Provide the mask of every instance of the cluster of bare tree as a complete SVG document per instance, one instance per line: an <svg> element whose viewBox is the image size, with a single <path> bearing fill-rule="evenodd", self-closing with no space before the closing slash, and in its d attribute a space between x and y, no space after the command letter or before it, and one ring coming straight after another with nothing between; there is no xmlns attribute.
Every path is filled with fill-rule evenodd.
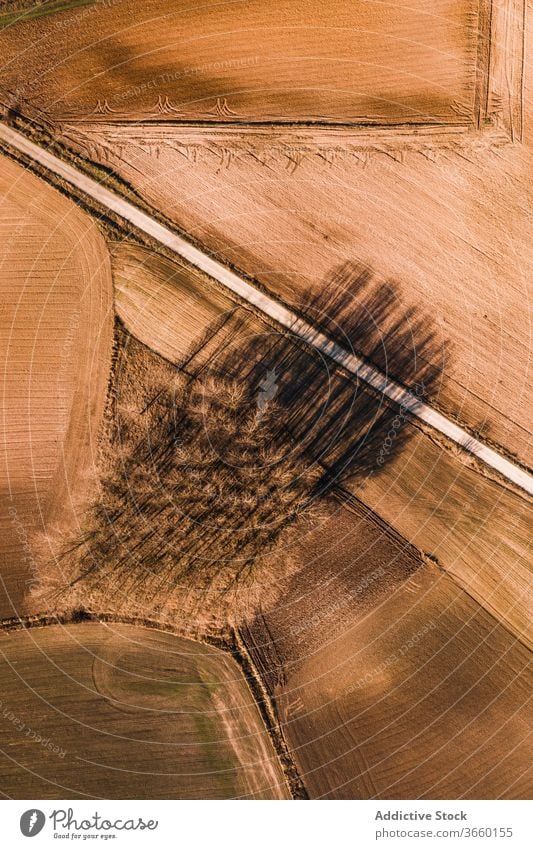
<svg viewBox="0 0 533 849"><path fill-rule="evenodd" d="M400 450L408 436L407 419L380 396L338 369L290 333L274 331L228 346L225 338L217 351L218 324L208 344L214 355L196 371L193 354L187 358L187 379L156 384L143 410L130 414L118 404L112 434L112 462L101 481L99 494L86 517L82 535L61 551L55 569L48 570L44 588L56 609L96 608L147 616L173 616L179 609L198 612L215 609L227 619L250 614L257 602L272 595L291 572L290 541L298 521L320 515L317 506L332 489L346 486L352 479L376 473ZM428 398L436 388L444 357L427 322L413 312L400 312L391 285L374 285L368 272L345 267L321 293L302 306L306 317L347 349L357 351ZM145 415L145 428L138 426Z"/></svg>
<svg viewBox="0 0 533 849"><path fill-rule="evenodd" d="M108 603L113 612L152 615L170 614L177 603L199 611L215 604L229 616L232 611L249 611L259 596L269 595L290 567L282 556L271 558L272 549L281 547L300 516L313 514L313 470L296 452L291 456L273 438L277 407L270 405L259 414L257 405L238 382L212 376L188 384L176 392L166 386L158 387L152 403L152 425L141 438L130 413L118 409L114 437L116 461L102 478L99 496L86 518L84 534L60 554L59 561L64 578L53 592L55 606L89 607L92 599Z"/></svg>

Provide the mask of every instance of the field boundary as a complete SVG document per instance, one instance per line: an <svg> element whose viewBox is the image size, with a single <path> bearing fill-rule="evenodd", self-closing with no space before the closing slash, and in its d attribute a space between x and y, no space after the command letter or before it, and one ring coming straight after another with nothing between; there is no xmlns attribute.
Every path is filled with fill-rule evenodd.
<svg viewBox="0 0 533 849"><path fill-rule="evenodd" d="M401 406L404 411L450 439L461 448L529 494L533 496L533 476L422 400L416 394L388 376L355 352L347 351L282 303L263 291L251 280L223 264L187 239L83 172L31 141L19 132L0 123L0 140L17 151L33 164L37 164L97 202L110 214L128 222L133 231L138 230L217 282L230 292L268 317L303 342L315 348L357 379L363 381L390 401Z"/></svg>
<svg viewBox="0 0 533 849"><path fill-rule="evenodd" d="M84 613L78 616L60 616L45 614L32 614L0 620L0 633L59 625L73 625L94 622L105 622L143 627L147 629L171 634L217 648L232 656L238 664L267 731L277 756L290 794L292 799L308 799L309 797L286 742L279 723L274 705L237 630L230 628L225 632L207 634L178 627L169 623L160 623L154 620L116 615L111 613Z"/></svg>
<svg viewBox="0 0 533 849"><path fill-rule="evenodd" d="M279 758L293 799L308 799L309 796L284 737L274 704L264 684L261 676L237 629L234 629L233 636L235 644L234 655L244 672L247 681L270 735Z"/></svg>
<svg viewBox="0 0 533 849"><path fill-rule="evenodd" d="M252 121L234 116L224 97L217 96L212 119L198 119L173 109L164 90L154 89L154 107L143 115L113 109L106 100L98 100L92 110L67 112L52 119L48 113L25 103L29 119L36 119L52 131L63 135L73 131L82 135L86 131L131 132L142 128L143 135L152 134L155 143L171 132L178 133L181 145L188 149L187 156L195 156L198 150L218 150L224 167L244 148L252 155L262 156L266 148L279 150L288 160L287 169L296 168L301 157L315 152L329 160L338 150L350 151L359 158L378 153L401 157L404 151L414 149L430 157L440 148L477 149L522 141L526 20L527 0L478 0L473 65L473 95L471 104L454 101L452 108L455 117L449 119L390 122L356 119L344 121L326 117L298 120L276 119ZM5 119L15 114L18 107L8 93L0 107ZM80 0L84 4L90 4L90 0Z"/></svg>
<svg viewBox="0 0 533 849"><path fill-rule="evenodd" d="M186 143L209 146L214 144L224 146L245 144L249 147L260 147L266 138L273 135L275 144L288 149L303 149L307 146L328 147L340 142L345 147L396 148L404 143L417 146L429 143L446 146L450 142L462 144L483 137L488 144L500 144L504 141L521 141L523 130L523 94L526 0L478 0L474 72L473 104L453 103L455 118L451 120L385 123L378 120L354 120L344 122L327 117L314 120L286 120L250 121L233 117L225 97L218 97L213 112L219 116L211 120L196 120L185 115L173 115L173 108L164 92L155 91L153 110L142 116L113 109L108 102L99 100L92 111L65 113L57 122L57 126L77 128L105 124L114 128L139 127L164 132L166 128L179 129Z"/></svg>

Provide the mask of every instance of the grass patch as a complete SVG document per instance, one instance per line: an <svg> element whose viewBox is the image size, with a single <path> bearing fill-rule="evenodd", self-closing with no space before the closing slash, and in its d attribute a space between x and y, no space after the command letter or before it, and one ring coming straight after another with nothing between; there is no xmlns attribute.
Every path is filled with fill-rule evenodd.
<svg viewBox="0 0 533 849"><path fill-rule="evenodd" d="M14 3L12 10L0 13L0 29L12 24L25 22L31 20L40 19L56 13L90 5L98 5L98 0L50 0L39 4L29 5L29 3L25 9L25 5Z"/></svg>

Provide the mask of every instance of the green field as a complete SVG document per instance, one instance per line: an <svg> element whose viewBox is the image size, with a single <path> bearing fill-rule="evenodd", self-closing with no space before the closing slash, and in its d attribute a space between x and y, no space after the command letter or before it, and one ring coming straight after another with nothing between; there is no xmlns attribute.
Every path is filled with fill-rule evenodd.
<svg viewBox="0 0 533 849"><path fill-rule="evenodd" d="M65 627L58 625L1 635L0 644L0 782L3 792L14 798L233 798L237 797L284 798L287 793L278 760L241 671L231 656L215 648L143 627L111 624L82 623Z"/></svg>

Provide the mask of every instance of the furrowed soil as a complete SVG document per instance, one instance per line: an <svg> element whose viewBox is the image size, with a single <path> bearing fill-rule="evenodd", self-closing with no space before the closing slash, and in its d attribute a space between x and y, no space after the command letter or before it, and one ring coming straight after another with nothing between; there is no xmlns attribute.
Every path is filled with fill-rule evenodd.
<svg viewBox="0 0 533 849"><path fill-rule="evenodd" d="M411 423L405 423L400 432L392 429L393 446L380 469L361 469L346 485L348 500L352 494L359 502L359 507L373 513L387 532L402 539L407 549L411 547L437 562L453 579L527 646L533 646L531 594L531 536L529 519L531 500L487 475L483 467L470 464L465 454L433 438ZM237 310L231 321L206 334L178 372L183 378L194 373L207 374L223 360L223 353L230 345L237 349L251 340L257 348L277 338L277 333ZM151 392L154 379L170 379L171 374L148 349L128 335L123 337L123 355L117 364L117 400L141 413ZM156 326L165 326L165 308L154 299L151 303ZM166 346L180 346L184 330L167 337ZM159 347L160 333L153 335L153 348ZM360 399L369 394L361 385L357 391ZM281 386L286 376L281 362L279 377ZM394 451L394 440L402 441L402 450ZM304 388L302 383L295 395L295 404ZM243 370L242 380L248 379Z"/></svg>
<svg viewBox="0 0 533 849"><path fill-rule="evenodd" d="M528 218L531 166L529 154L521 147L455 152L444 145L433 158L416 151L405 151L400 162L378 149L364 153L343 149L342 137L336 141L331 156L307 149L304 140L297 149L256 138L217 140L192 131L189 136L173 126L141 129L101 124L65 127L69 142L88 157L108 165L139 192L143 198L217 256L260 281L268 290L296 307L336 279L359 302L356 282L337 277L346 262L361 263L392 286L399 304L415 304L432 318L439 343L450 349L436 403L447 414L531 464L531 378L528 366L529 330L527 304L530 298L526 269L529 259ZM225 159L224 150L234 150L230 159Z"/></svg>
<svg viewBox="0 0 533 849"><path fill-rule="evenodd" d="M244 269L297 307L311 294L333 287L348 288L357 306L367 293L350 290L352 280L336 270L355 255L376 269L376 280L389 279L400 310L416 303L431 319L437 343L450 346L440 384L431 402L527 462L531 459L529 350L528 291L525 275L527 229L526 198L529 187L521 179L530 172L529 155L520 147L478 151L473 159L443 149L434 163L419 153L408 153L403 164L383 155L371 156L363 169L341 152L331 166L310 155L292 175L287 173L280 150L261 163L245 152L224 170L214 150L201 149L195 161L162 143L157 157L133 142L127 157L117 141L134 130L114 128L105 146L114 170L132 180L148 201L163 209L219 257ZM474 597L527 644L531 644L529 499L492 479L481 468L469 468L457 450L412 427L413 440L410 449L388 463L356 493L371 508L422 551L434 557ZM358 342L365 351L364 332ZM165 306L158 312L164 324Z"/></svg>
<svg viewBox="0 0 533 849"><path fill-rule="evenodd" d="M301 581L274 611L265 611L242 635L274 696L283 731L311 798L528 798L531 786L531 768L527 740L531 730L529 709L531 682L528 652L525 647L449 578L429 563L400 583L388 578L390 558L376 560L387 572L374 605L362 604L355 592L347 612L345 581L327 579L315 565L303 571ZM351 541L364 565L372 558L371 544L358 530ZM327 544L322 546L320 560L328 560ZM336 563L334 542L329 567ZM370 557L364 558L365 543Z"/></svg>
<svg viewBox="0 0 533 849"><path fill-rule="evenodd" d="M236 305L213 288L212 283L193 269L167 259L154 252L127 242L111 243L111 256L115 294L115 304L116 314L130 333L163 357L173 363L182 362L200 342L213 324L228 322L237 311Z"/></svg>
<svg viewBox="0 0 533 849"><path fill-rule="evenodd" d="M16 25L10 15L0 33L0 47L5 67L3 87L20 103L29 101L52 117L69 112L83 116L102 108L139 119L170 114L179 120L311 121L379 123L456 123L473 108L478 37L478 5L470 0L458 4L452 0L412 0L381 8L356 0L338 0L326 6L316 0L296 4L282 0L267 6L258 0L236 5L221 5L213 0L196 7L183 0L169 4L163 0L126 0L120 3L94 3L70 9ZM25 80L19 74L30 62L30 72Z"/></svg>
<svg viewBox="0 0 533 849"><path fill-rule="evenodd" d="M207 645L137 626L91 623L66 626L55 625L0 634L0 678L2 691L0 713L0 783L3 792L13 798L178 798L197 799L238 798L288 798L288 791L272 744L238 665L227 653Z"/></svg>
<svg viewBox="0 0 533 849"><path fill-rule="evenodd" d="M74 529L97 462L97 436L102 417L110 368L113 320L111 268L106 244L95 223L66 198L4 156L0 161L0 175L2 254L0 273L3 307L0 322L1 403L3 411L1 430L3 449L0 467L1 514L0 519L0 619L28 611L25 598L36 577L35 535L54 525Z"/></svg>
<svg viewBox="0 0 533 849"><path fill-rule="evenodd" d="M407 430L412 437L404 450L383 467L379 474L369 476L350 488L366 505L418 549L434 558L449 575L528 647L533 647L531 581L532 573L531 524L531 498L488 476L482 466L470 468L466 455L435 442L430 435L409 424Z"/></svg>
<svg viewBox="0 0 533 849"><path fill-rule="evenodd" d="M363 3L335 3L335 26L331 27L331 9L310 1L303 5L246 3L246 9L209 4L198 9L155 0L142 6L134 1L108 6L97 3L5 28L0 34L5 60L5 101L14 109L41 109L74 148L120 175L150 204L220 257L253 276L273 292L296 304L311 291L318 291L344 261L359 261L396 285L399 299L417 303L434 317L443 342L450 342L453 348L437 403L448 413L531 464L527 309L528 211L531 165L528 151L519 145L506 146L503 132L497 140L472 137L470 146L454 147L453 141L367 137L358 143L341 129L316 144L304 135L283 138L272 123L268 136L249 129L240 137L234 133L240 122L312 121L405 126L419 121L472 125L476 63L482 26L476 3L401 3L386 12ZM234 126L215 136L204 126L174 126L170 122L197 121Z"/></svg>
<svg viewBox="0 0 533 849"><path fill-rule="evenodd" d="M385 13L361 3L335 3L336 26L331 26L332 8L312 2L188 7L184 4L126 2L88 6L0 30L4 72L0 102L51 126L51 133L88 160L119 176L142 200L219 259L255 278L265 289L295 307L332 286L349 290L355 306L367 296L344 271L350 263L385 281L407 317L415 304L434 332L443 372L438 392L427 400L524 464L532 463L527 267L530 259L531 156L513 123L510 144L506 112L489 86L485 126L475 132L475 67L479 52L477 3L400 3ZM357 475L340 502L329 500L325 517L292 548L279 554L300 564L275 606L266 600L259 613L239 629L245 648L273 701L286 740L310 796L320 798L527 798L531 792L528 646L531 642L529 499L496 480L451 445L410 423L402 432L409 436L376 473ZM119 319L155 354L121 329L110 407L122 402L149 428L146 400L158 380L186 380L209 366L240 332L255 331L245 310L232 308L202 280L142 248L112 245ZM205 770L177 736L179 755L194 777L168 776L169 755L161 764L145 749L146 725L122 726L141 744L132 754L131 795L143 793L142 770L156 772L161 796L183 786L222 795L260 795L282 786L276 771L240 770L247 757L231 745L234 758L225 772L229 748L216 751L214 769ZM113 642L110 650L112 677L93 663L90 685L107 704L131 710L131 678L150 710L172 712L157 659L130 666ZM93 796L119 785L112 769L124 756L102 733L114 720L106 713L96 741L104 767L87 764ZM165 690L146 693L144 670L156 668ZM168 725L149 729L159 745L175 742ZM75 695L67 709L92 718L92 708ZM22 758L27 739L10 718L9 743L18 738ZM77 756L99 763L79 745L69 731L65 740ZM278 122L312 122L312 128L284 133ZM492 69L505 61L499 37L492 45ZM216 739L247 738L246 732L222 733L218 712ZM439 126L437 139L414 127L424 122ZM531 127L527 80L524 115L527 142ZM205 634L213 624L206 618L188 625ZM198 739L214 739L206 727L196 728ZM517 29L518 21L506 20L506 37ZM39 666L27 677L41 684ZM357 349L366 354L364 333Z"/></svg>
<svg viewBox="0 0 533 849"><path fill-rule="evenodd" d="M522 745L527 731L524 706L527 699L526 652L522 644L446 575L422 560L417 550L359 501L342 496L349 501L330 501L327 516L297 544L278 555L301 565L273 610L266 603L259 616L240 631L258 673L274 701L286 741L310 796L434 798L437 791L442 798L526 795L528 783ZM390 506L397 511L396 524L412 511L419 545L424 533L438 532L450 519L437 483L440 472L445 493L465 486L481 503L491 509L483 534L503 546L502 529L495 520L499 508L503 519L510 505L499 507L495 493L512 500L513 509L519 510L524 500L468 468L414 427L411 442L388 464L355 490L362 499L382 486L391 492ZM140 427L149 427L149 414L142 414L154 386L177 375L179 380L189 379L182 363L177 369L118 327L112 404L126 405L139 417ZM479 592L488 608L500 594L500 616L523 610L517 589L508 580L521 580L520 572L510 568L517 554L510 542L500 563L483 550L465 551L461 561L478 579ZM185 358L190 375L211 367L201 341L194 356ZM238 344L221 329L206 337L215 361L228 342ZM467 526L460 536L450 535L452 555L466 545ZM210 630L210 621L193 623L200 632ZM495 569L492 592L487 570ZM418 458L421 443L431 453ZM459 512L452 497L453 516Z"/></svg>
<svg viewBox="0 0 533 849"><path fill-rule="evenodd" d="M407 425L410 438L376 473L359 475L327 508L327 516L297 544L277 555L300 566L274 609L266 603L258 616L240 631L260 678L275 701L285 738L311 796L358 797L453 798L527 795L529 783L524 743L527 735L528 645L531 635L528 500L465 463L463 456L436 442L414 425ZM128 334L123 334L116 372L116 399L141 412L155 380L171 374L171 367ZM213 368L227 344L239 345L235 335L223 336L215 332L208 344L214 356L207 359L202 347L187 361L190 371ZM434 557L446 571L439 570L429 559ZM372 701L379 683L378 706Z"/></svg>

